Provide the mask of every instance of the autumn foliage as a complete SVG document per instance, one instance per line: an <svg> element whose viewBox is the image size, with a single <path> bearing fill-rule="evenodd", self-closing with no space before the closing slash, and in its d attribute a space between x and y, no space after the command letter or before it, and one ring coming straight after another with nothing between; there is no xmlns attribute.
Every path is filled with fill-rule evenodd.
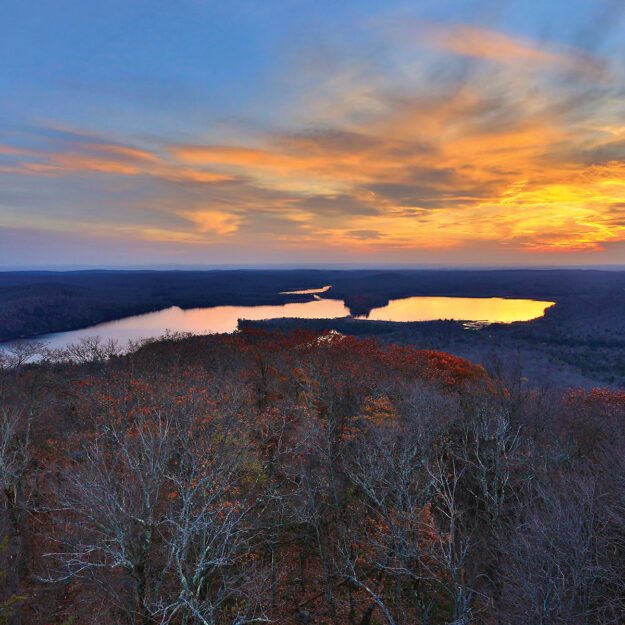
<svg viewBox="0 0 625 625"><path fill-rule="evenodd" d="M166 624L241 625L245 623L387 625L498 623L619 623L624 616L625 590L619 568L625 561L625 427L625 394L604 390L552 393L503 385L477 366L451 355L338 335L300 332L287 335L248 331L229 335L168 339L123 356L85 358L80 364L46 362L3 369L0 374L2 515L0 623L47 624Z"/></svg>

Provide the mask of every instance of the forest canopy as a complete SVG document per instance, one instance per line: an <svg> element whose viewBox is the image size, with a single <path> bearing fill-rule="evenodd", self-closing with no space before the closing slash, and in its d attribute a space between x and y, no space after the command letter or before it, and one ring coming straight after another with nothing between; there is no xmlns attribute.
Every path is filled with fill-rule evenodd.
<svg viewBox="0 0 625 625"><path fill-rule="evenodd" d="M352 625L622 623L625 615L625 453L625 393L603 389L558 391L528 387L520 376L496 375L453 355L328 333L300 332L281 334L248 330L229 335L167 338L120 356L87 344L73 362L44 360L37 364L6 356L0 372L0 564L0 624L233 625L256 623Z"/></svg>

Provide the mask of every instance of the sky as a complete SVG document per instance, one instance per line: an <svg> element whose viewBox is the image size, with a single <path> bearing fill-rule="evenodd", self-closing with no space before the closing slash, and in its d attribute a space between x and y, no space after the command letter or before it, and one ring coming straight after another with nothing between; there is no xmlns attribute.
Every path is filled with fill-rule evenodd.
<svg viewBox="0 0 625 625"><path fill-rule="evenodd" d="M320 264L345 263L472 266L625 264L625 0L228 0L0 0L0 267L270 264Z"/></svg>

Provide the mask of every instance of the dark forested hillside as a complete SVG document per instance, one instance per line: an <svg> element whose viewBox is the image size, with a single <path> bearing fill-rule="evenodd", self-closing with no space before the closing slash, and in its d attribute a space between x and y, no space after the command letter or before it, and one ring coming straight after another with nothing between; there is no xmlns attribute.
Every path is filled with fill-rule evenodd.
<svg viewBox="0 0 625 625"><path fill-rule="evenodd" d="M84 345L80 364L47 362L28 366L18 351L6 352L0 372L0 622L25 625L238 625L258 623L325 625L620 624L625 618L625 394L604 389L556 391L529 387L521 377L494 374L448 354L338 335L299 331L291 335L246 331L232 335L180 338L151 343L130 354L115 357Z"/></svg>

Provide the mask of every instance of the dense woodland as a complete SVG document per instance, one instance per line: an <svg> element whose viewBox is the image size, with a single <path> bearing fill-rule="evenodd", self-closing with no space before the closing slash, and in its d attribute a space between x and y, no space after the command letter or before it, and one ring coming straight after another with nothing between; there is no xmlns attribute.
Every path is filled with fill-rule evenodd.
<svg viewBox="0 0 625 625"><path fill-rule="evenodd" d="M231 335L171 338L138 347L132 354L120 355L114 346L89 341L34 365L27 362L36 346L22 345L4 353L0 376L0 571L0 623L15 625L239 625L261 623L316 625L487 625L622 624L625 611L625 393L602 389L561 391L532 387L504 362L490 373L452 355L335 334L300 331L287 335L248 330Z"/></svg>

